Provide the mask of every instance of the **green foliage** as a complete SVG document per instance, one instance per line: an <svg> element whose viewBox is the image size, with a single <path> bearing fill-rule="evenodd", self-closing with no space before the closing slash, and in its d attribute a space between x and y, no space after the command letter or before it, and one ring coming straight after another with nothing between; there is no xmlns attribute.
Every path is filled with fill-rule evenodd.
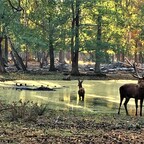
<svg viewBox="0 0 144 144"><path fill-rule="evenodd" d="M37 1L33 0L29 1L22 1L21 5L24 10L22 11L15 11L14 12L7 0L0 1L0 17L1 35L9 35L17 45L18 49L21 50L21 45L27 45L30 51L48 50L51 36L53 40L54 51L58 51L61 49L70 49L71 39L71 29L72 19L71 2L74 2L74 7L76 1L60 1L62 0L54 1L56 0L48 1L47 0ZM129 53L135 49L135 41L137 37L142 44L144 40L143 19L144 21L144 2L140 0L133 0L128 2L123 0L119 1L108 0L97 0L89 1L81 0L80 7L80 40L80 50L85 50L89 51L93 50L97 50L96 44L97 42L97 26L98 22L97 19L99 14L103 17L101 22L102 26L102 37L100 46L104 53L108 50L113 50L116 54L120 51L126 50L125 52ZM128 37L129 33L133 33L136 29L140 32L137 36L132 38ZM16 1L14 1L13 5L17 5ZM143 50L143 44L141 48ZM131 47L133 49L128 49Z"/></svg>

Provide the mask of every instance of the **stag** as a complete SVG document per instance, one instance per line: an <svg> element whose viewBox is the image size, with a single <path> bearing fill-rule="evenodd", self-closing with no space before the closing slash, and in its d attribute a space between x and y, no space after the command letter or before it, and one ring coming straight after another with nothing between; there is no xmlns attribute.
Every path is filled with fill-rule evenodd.
<svg viewBox="0 0 144 144"><path fill-rule="evenodd" d="M83 80L79 81L81 80L78 80L78 84L79 90L78 89L79 100L80 100L84 101L85 91L85 90L82 86Z"/></svg>
<svg viewBox="0 0 144 144"><path fill-rule="evenodd" d="M134 77L138 79L138 83L137 84L133 84L131 83L122 85L119 89L120 95L120 102L119 107L118 114L120 114L120 110L124 97L125 99L124 105L126 113L128 116L129 114L127 109L127 105L130 99L130 98L134 98L135 100L136 111L135 115L137 116L138 102L139 99L140 101L140 116L142 116L142 108L144 96L144 77L139 75L135 62L134 64L131 64L129 60L127 58L128 63L132 66L133 66L136 73L136 74L133 75Z"/></svg>

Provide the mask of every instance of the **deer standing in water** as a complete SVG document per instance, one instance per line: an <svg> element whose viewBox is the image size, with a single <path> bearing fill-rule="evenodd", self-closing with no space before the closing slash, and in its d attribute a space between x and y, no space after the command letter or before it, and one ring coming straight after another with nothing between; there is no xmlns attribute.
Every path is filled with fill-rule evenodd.
<svg viewBox="0 0 144 144"><path fill-rule="evenodd" d="M138 100L140 100L140 116L142 116L142 108L144 96L144 76L140 76L139 74L135 63L133 64L131 64L129 60L127 60L130 65L133 66L136 73L136 75L133 75L134 77L138 79L138 83L137 84L129 83L131 84L126 84L122 85L119 89L120 93L120 102L119 107L118 114L120 114L120 110L123 99L125 98L124 106L126 111L126 114L129 115L127 108L127 103L129 102L130 98L134 98L135 100L136 111L135 115L137 115L138 104Z"/></svg>
<svg viewBox="0 0 144 144"><path fill-rule="evenodd" d="M78 80L78 84L79 90L78 89L79 100L80 100L84 101L85 91L85 90L82 86L83 80L79 81L81 80Z"/></svg>

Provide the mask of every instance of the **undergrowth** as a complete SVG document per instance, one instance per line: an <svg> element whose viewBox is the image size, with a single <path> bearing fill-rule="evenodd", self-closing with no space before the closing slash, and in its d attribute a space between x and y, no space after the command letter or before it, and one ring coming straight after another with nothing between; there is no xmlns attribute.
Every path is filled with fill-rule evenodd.
<svg viewBox="0 0 144 144"><path fill-rule="evenodd" d="M24 102L21 100L17 101L14 101L13 103L6 105L1 103L1 106L0 111L3 111L6 115L7 118L11 121L16 121L20 120L29 121L36 121L38 116L40 116L44 114L46 110L47 106L45 105L39 105L36 103L31 102L33 101L28 101Z"/></svg>

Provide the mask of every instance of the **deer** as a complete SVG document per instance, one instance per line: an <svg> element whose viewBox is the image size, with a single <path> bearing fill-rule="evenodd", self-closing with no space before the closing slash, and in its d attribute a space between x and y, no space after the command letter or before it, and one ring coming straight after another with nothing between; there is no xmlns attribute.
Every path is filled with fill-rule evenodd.
<svg viewBox="0 0 144 144"><path fill-rule="evenodd" d="M78 80L78 84L79 90L78 89L79 100L85 101L84 100L85 94L85 90L82 86L83 80Z"/></svg>
<svg viewBox="0 0 144 144"><path fill-rule="evenodd" d="M140 116L142 116L142 110L144 95L144 76L140 76L140 74L139 74L135 63L132 64L128 59L126 59L131 66L133 66L134 70L135 70L136 74L133 75L134 77L138 79L138 83L136 84L131 83L122 85L119 89L120 97L120 102L118 112L119 115L120 113L120 111L123 100L125 97L124 108L125 106L126 115L129 115L127 108L127 105L130 99L133 98L135 99L135 103L136 111L135 115L137 116L138 102L139 99L140 101Z"/></svg>

